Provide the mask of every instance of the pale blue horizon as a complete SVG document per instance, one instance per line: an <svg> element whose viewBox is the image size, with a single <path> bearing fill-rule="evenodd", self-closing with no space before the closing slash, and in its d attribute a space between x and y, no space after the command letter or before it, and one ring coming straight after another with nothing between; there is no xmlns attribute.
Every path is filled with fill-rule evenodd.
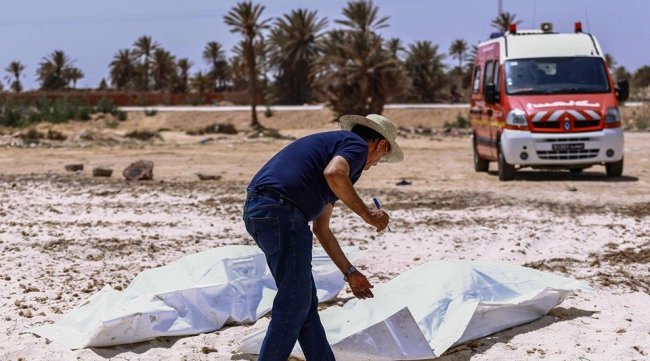
<svg viewBox="0 0 650 361"><path fill-rule="evenodd" d="M77 85L78 88L96 88L103 77L108 80L108 65L118 50L131 47L134 41L142 35L149 35L178 58L187 57L193 62L192 73L207 69L200 56L206 43L213 40L222 43L228 54L239 39L223 22L223 17L237 2L232 0L220 1L195 0L181 1L165 0L114 1L62 0L42 1L32 0L10 1L0 0L3 10L0 16L0 59L1 79L7 89L5 69L11 61L19 61L27 66L22 81L26 89L37 88L36 70L40 61L55 50L63 50L86 75ZM605 52L613 56L619 64L632 71L649 64L650 50L645 39L650 38L650 28L644 24L650 5L646 0L627 0L615 2L604 0L503 0L503 10L516 14L517 19L522 21L519 28L538 28L541 22L552 22L557 32L571 32L575 21L581 21L585 30L598 38ZM497 16L498 0L459 0L451 2L439 0L375 0L380 17L389 16L388 27L380 31L385 38L399 37L405 46L421 40L428 40L439 46L439 52L447 54L452 40L464 39L470 46L487 39L494 30L489 24ZM333 20L342 18L341 12L347 1L323 0L299 1L278 0L273 2L259 1L266 7L262 18L278 17L298 7L317 11L319 16L329 19L329 28L337 27ZM445 61L451 68L457 61L448 56Z"/></svg>

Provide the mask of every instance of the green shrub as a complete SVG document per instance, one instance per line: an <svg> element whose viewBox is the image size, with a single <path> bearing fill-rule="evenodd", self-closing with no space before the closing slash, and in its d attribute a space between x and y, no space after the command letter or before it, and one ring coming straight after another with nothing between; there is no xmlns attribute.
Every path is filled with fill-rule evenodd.
<svg viewBox="0 0 650 361"><path fill-rule="evenodd" d="M265 109L265 110L264 114L266 118L269 118L273 116L274 114L272 110L271 109L269 104L266 104Z"/></svg>
<svg viewBox="0 0 650 361"><path fill-rule="evenodd" d="M449 133L452 129L459 128L463 129L468 128L472 125L471 124L469 120L460 114L458 114L456 120L453 122L444 122L443 126L443 130L447 133Z"/></svg>
<svg viewBox="0 0 650 361"><path fill-rule="evenodd" d="M101 98L99 102L97 104L95 108L96 108L96 112L102 113L115 114L118 110L118 109L113 102L105 98Z"/></svg>
<svg viewBox="0 0 650 361"><path fill-rule="evenodd" d="M120 121L127 120L127 114L119 109L110 101L102 98L96 107L81 104L80 98L72 97L63 97L52 101L45 97L41 97L32 103L11 101L0 102L0 125L12 127L26 127L40 122L61 123L75 119L83 121L89 121L94 113L106 113L111 114Z"/></svg>
<svg viewBox="0 0 650 361"><path fill-rule="evenodd" d="M1 104L0 109L0 125L12 127L18 126L23 121L24 109L19 105L12 102Z"/></svg>
<svg viewBox="0 0 650 361"><path fill-rule="evenodd" d="M91 118L91 116L93 109L89 107L85 106L80 106L82 107L77 108L75 118L82 121L89 121Z"/></svg>
<svg viewBox="0 0 650 361"><path fill-rule="evenodd" d="M459 114L457 117L456 122L458 128L469 128L470 126L470 121L466 118Z"/></svg>
<svg viewBox="0 0 650 361"><path fill-rule="evenodd" d="M121 110L117 110L114 115L119 121L126 121L127 119L127 113Z"/></svg>

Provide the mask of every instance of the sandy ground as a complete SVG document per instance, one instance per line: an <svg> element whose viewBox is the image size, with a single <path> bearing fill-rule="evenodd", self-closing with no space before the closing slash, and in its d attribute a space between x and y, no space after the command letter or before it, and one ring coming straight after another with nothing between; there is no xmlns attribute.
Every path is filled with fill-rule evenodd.
<svg viewBox="0 0 650 361"><path fill-rule="evenodd" d="M166 338L119 347L70 350L23 331L33 326L53 322L103 286L125 287L140 271L169 263L185 255L226 244L253 244L240 219L246 183L272 154L286 145L289 140L215 134L188 136L184 131L217 122L231 122L244 129L246 114L158 115L149 118L136 114L116 128L107 128L105 120L55 126L69 137L65 142L43 141L39 146L19 148L4 145L0 150L0 249L2 253L0 314L0 360L137 360L247 360L255 358L237 352L239 339L269 323L266 317L252 325L231 326L212 333L188 337ZM403 271L430 260L480 259L525 265L586 280L595 291L573 296L540 320L452 348L439 360L650 360L650 143L650 133L626 133L626 164L623 178L606 179L603 167L594 167L581 174L558 171L521 170L513 182L498 182L493 163L489 174L473 172L469 137L403 131L401 138L407 161L393 165L379 165L363 175L357 186L364 200L376 196L390 214L392 232L376 233L339 203L333 217L333 228L342 244L360 247L359 266L375 284L387 281ZM282 134L296 137L334 127L327 115L279 114L265 121L280 129ZM444 119L454 120L456 112L426 116L427 112L402 110L389 115L402 125L440 128ZM155 161L154 181L125 183L120 170L139 158ZM126 140L122 135L135 129L160 130L159 137L149 141ZM112 167L115 171L111 179L91 178L90 171L94 166ZM78 174L64 172L64 164L83 163L87 169ZM222 176L219 181L198 181L197 172ZM347 288L336 301L322 307L334 307L352 297ZM92 131L94 140L78 139L81 131ZM0 131L6 144L11 143L10 130ZM412 182L408 187L395 185L404 178ZM431 275L432 282L445 275Z"/></svg>

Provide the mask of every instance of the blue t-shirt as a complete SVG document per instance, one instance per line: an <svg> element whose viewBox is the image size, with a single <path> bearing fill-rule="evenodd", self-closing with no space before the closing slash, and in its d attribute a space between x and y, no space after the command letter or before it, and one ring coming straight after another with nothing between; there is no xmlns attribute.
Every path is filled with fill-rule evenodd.
<svg viewBox="0 0 650 361"><path fill-rule="evenodd" d="M303 212L307 220L311 221L317 218L328 203L333 203L338 199L329 187L323 173L325 169L334 156L339 155L346 159L350 166L350 172L349 177L354 185L360 176L367 160L368 152L368 145L363 139L354 133L344 130L314 134L301 138L293 142L283 149L265 164L255 176L249 185L248 189L261 188L271 188L281 193L293 201Z"/></svg>

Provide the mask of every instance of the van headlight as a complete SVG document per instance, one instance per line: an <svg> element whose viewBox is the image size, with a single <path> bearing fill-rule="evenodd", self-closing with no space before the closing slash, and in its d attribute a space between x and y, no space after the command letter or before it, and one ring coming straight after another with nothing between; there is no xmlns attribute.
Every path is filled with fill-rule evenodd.
<svg viewBox="0 0 650 361"><path fill-rule="evenodd" d="M507 115L506 120L506 124L519 127L526 127L528 124L526 118L526 113L523 111L519 109L512 109Z"/></svg>
<svg viewBox="0 0 650 361"><path fill-rule="evenodd" d="M608 108L607 109L605 119L605 123L616 123L621 122L621 116L619 111L617 107L610 107Z"/></svg>

